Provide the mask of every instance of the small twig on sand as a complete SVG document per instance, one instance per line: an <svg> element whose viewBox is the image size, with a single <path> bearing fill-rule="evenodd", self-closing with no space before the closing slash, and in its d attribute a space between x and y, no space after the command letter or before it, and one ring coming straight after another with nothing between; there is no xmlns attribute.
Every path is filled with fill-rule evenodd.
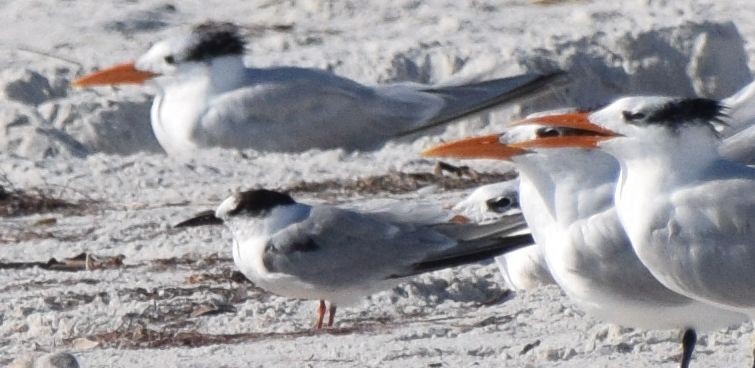
<svg viewBox="0 0 755 368"><path fill-rule="evenodd" d="M85 70L84 66L80 62L49 53L44 51L31 48L27 46L15 46L12 48L18 51L34 54L42 56L53 59L72 65L76 66L77 68L76 72L77 74Z"/></svg>

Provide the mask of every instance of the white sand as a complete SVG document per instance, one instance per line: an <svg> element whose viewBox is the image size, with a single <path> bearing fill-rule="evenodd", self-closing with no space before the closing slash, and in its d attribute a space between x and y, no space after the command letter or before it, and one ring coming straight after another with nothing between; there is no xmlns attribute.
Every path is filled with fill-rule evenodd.
<svg viewBox="0 0 755 368"><path fill-rule="evenodd" d="M460 2L403 0L360 2L321 1L212 1L170 5L156 0L122 1L106 5L93 1L16 0L0 3L0 49L0 144L0 173L21 188L53 187L65 198L87 198L100 201L93 209L74 214L51 213L0 219L0 262L61 260L84 251L100 256L124 255L125 268L71 272L0 268L0 366L27 354L64 350L73 351L82 367L264 367L313 366L352 367L567 366L672 366L680 350L677 331L635 331L609 326L582 315L553 287L507 297L494 264L478 265L429 274L338 312L338 329L332 333L308 334L315 303L276 297L229 281L190 283L187 277L231 271L229 236L219 229L176 231L169 227L197 210L213 207L233 189L260 186L285 188L301 180L316 181L384 174L390 171L429 172L433 164L415 154L438 137L394 144L372 154L333 151L280 154L210 150L188 163L163 156L148 126L149 91L134 87L77 91L66 88L69 81L82 72L134 58L159 38L204 19L231 20L251 28L248 62L258 65L288 64L326 68L368 84L404 80L428 83L451 83L496 77L557 66L571 71L574 82L567 90L450 127L442 136L446 138L495 129L508 119L539 109L567 105L596 106L619 94L643 92L724 97L750 81L755 34L755 3L744 1L626 1L620 6L601 1L576 1L554 6L539 6L525 0ZM701 336L694 365L711 367L750 366L750 324L734 329ZM168 344L154 349L123 346L141 325L153 330L245 335L230 343L200 343L198 348ZM427 189L391 198L453 202L465 194ZM232 306L232 312L192 317L202 303ZM155 260L188 256L188 264L160 266ZM95 343L93 337L120 330L119 339ZM479 162L472 166L483 171L506 170L493 163ZM299 198L314 201L333 200L333 196L308 193ZM345 192L335 199L353 204L358 197ZM272 26L292 26L288 31L273 30Z"/></svg>

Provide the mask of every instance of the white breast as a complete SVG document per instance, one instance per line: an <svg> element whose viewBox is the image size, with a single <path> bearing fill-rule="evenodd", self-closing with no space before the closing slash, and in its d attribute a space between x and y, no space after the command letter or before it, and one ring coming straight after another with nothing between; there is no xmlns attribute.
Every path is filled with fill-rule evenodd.
<svg viewBox="0 0 755 368"><path fill-rule="evenodd" d="M156 96L151 109L151 121L153 130L158 141L163 148L170 156L179 157L184 157L196 151L199 143L195 137L200 137L204 134L199 131L199 117L205 110L207 106L206 81L202 78L194 78L183 83L177 83L166 86L163 92Z"/></svg>

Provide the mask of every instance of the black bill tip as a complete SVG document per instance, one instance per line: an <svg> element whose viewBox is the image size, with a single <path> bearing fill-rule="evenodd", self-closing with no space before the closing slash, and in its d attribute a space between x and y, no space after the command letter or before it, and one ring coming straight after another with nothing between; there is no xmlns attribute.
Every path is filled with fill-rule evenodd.
<svg viewBox="0 0 755 368"><path fill-rule="evenodd" d="M191 218L174 225L174 228L191 227L210 225L222 225L224 221L215 216L215 210L207 210L201 212L197 214Z"/></svg>

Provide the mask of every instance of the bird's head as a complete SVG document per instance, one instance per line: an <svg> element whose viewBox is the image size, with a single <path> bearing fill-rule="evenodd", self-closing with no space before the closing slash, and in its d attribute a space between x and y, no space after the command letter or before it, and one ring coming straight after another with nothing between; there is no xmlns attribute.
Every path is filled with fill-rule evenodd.
<svg viewBox="0 0 755 368"><path fill-rule="evenodd" d="M213 211L204 211L174 226L177 227L187 227L223 224L231 225L235 223L246 224L257 223L266 228L279 228L286 225L292 221L292 217L297 217L301 212L296 201L287 194L265 189L255 189L235 193L227 198Z"/></svg>
<svg viewBox="0 0 755 368"><path fill-rule="evenodd" d="M468 197L456 204L453 208L454 212L460 214L476 223L481 223L497 219L504 216L520 213L518 193L519 179L513 179L508 181L482 186L473 191Z"/></svg>
<svg viewBox="0 0 755 368"><path fill-rule="evenodd" d="M234 65L244 65L242 60L245 44L237 26L231 23L207 22L196 26L187 34L172 37L156 43L144 54L135 61L123 63L88 74L72 82L75 87L84 87L104 85L131 84L141 84L151 80L159 81L169 81L183 75L195 75L206 73L213 64L224 63Z"/></svg>
<svg viewBox="0 0 755 368"><path fill-rule="evenodd" d="M517 157L530 153L534 150L544 148L559 147L562 140L575 141L593 141L592 134L600 134L593 131L592 127L582 129L570 126L567 121L563 126L550 124L553 117L568 119L572 117L581 118L585 113L571 111L565 114L559 109L559 113L551 112L534 115L515 123L503 133L467 138L435 146L423 151L423 156L430 157L447 157L461 159L483 159L512 160ZM603 135L608 131L603 130Z"/></svg>
<svg viewBox="0 0 755 368"><path fill-rule="evenodd" d="M723 124L725 106L718 101L704 98L680 98L649 96L622 98L594 112L581 112L540 116L522 120L513 124L515 126L535 125L560 129L573 129L581 133L576 136L565 136L553 139L536 139L518 146L531 148L538 147L566 147L595 148L602 147L614 153L621 151L628 154L643 156L672 147L695 146L703 149L707 146L712 146L711 139L717 137L717 132Z"/></svg>

